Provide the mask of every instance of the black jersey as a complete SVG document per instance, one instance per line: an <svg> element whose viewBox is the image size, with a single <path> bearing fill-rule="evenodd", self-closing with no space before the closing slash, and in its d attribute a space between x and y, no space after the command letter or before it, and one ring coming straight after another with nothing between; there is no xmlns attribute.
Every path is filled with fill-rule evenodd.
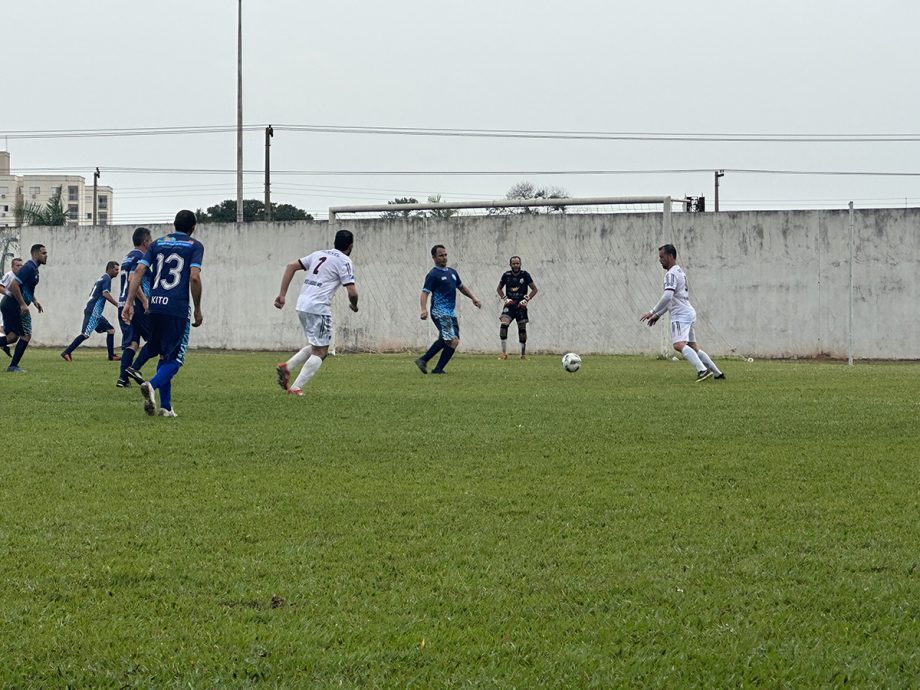
<svg viewBox="0 0 920 690"><path fill-rule="evenodd" d="M517 302L527 296L529 286L533 282L530 274L526 271L522 270L515 274L509 269L502 276L500 282L500 286L504 287L506 298L511 299Z"/></svg>

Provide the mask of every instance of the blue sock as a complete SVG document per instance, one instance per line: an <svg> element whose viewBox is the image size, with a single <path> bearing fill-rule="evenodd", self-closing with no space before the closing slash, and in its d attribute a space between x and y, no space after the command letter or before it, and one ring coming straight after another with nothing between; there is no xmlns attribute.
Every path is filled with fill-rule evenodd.
<svg viewBox="0 0 920 690"><path fill-rule="evenodd" d="M456 350L445 344L442 352L436 367L435 367L434 371L442 371L453 355Z"/></svg>
<svg viewBox="0 0 920 690"><path fill-rule="evenodd" d="M426 362L430 360L440 351L444 348L446 344L441 338L435 341L421 358L422 360Z"/></svg>
<svg viewBox="0 0 920 690"><path fill-rule="evenodd" d="M109 360L114 357L114 334L107 334L106 342Z"/></svg>
<svg viewBox="0 0 920 690"><path fill-rule="evenodd" d="M145 343L136 357L133 368L138 372L144 365L152 356L149 351L149 344Z"/></svg>
<svg viewBox="0 0 920 690"><path fill-rule="evenodd" d="M165 409L172 410L171 399L171 381L169 380L161 384L159 388L160 400L160 406Z"/></svg>
<svg viewBox="0 0 920 690"><path fill-rule="evenodd" d="M75 338L65 351L65 353L70 354L86 340L88 337L82 334Z"/></svg>
<svg viewBox="0 0 920 690"><path fill-rule="evenodd" d="M120 379L126 379L126 369L131 367L135 354L135 349L126 346L122 353L122 358L120 364Z"/></svg>
<svg viewBox="0 0 920 690"><path fill-rule="evenodd" d="M163 362L161 361L157 368L157 371L153 378L149 381L154 389L161 390L164 385L169 383L179 370L180 366L179 362Z"/></svg>
<svg viewBox="0 0 920 690"><path fill-rule="evenodd" d="M21 338L17 342L12 359L9 365L11 367L18 366L21 359L25 351L29 344L29 342Z"/></svg>

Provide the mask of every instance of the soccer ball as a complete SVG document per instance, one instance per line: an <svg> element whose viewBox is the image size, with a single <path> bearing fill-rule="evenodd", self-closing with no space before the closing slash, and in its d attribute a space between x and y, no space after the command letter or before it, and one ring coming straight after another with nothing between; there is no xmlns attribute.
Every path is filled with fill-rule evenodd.
<svg viewBox="0 0 920 690"><path fill-rule="evenodd" d="M579 370L581 365L581 358L578 354L569 352L562 357L562 368L568 372L573 373Z"/></svg>

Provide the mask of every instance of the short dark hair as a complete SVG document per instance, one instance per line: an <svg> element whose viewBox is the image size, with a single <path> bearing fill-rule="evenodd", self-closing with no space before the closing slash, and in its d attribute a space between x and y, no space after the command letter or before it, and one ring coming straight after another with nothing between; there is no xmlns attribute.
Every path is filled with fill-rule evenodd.
<svg viewBox="0 0 920 690"><path fill-rule="evenodd" d="M106 266L106 271L114 267L118 267L119 263L116 261L109 261Z"/></svg>
<svg viewBox="0 0 920 690"><path fill-rule="evenodd" d="M177 214L174 221L174 227L177 232L182 232L188 234L192 232L197 224L197 219L193 211L187 210L180 210Z"/></svg>
<svg viewBox="0 0 920 690"><path fill-rule="evenodd" d="M146 239L150 238L151 234L150 230L145 227L139 227L134 230L132 237L132 241L134 246L136 247L143 243Z"/></svg>
<svg viewBox="0 0 920 690"><path fill-rule="evenodd" d="M334 248L337 250L344 251L353 245L354 237L351 231L342 229L336 232L334 240Z"/></svg>
<svg viewBox="0 0 920 690"><path fill-rule="evenodd" d="M520 256L514 255L510 257L509 261L509 265L515 259L519 259L517 260L522 261Z"/></svg>
<svg viewBox="0 0 920 690"><path fill-rule="evenodd" d="M665 244L658 248L660 251L664 251L668 255L676 259L677 255L677 251L673 244Z"/></svg>
<svg viewBox="0 0 920 690"><path fill-rule="evenodd" d="M440 244L435 244L431 249L431 257L435 257L436 254L438 249L446 249L444 245Z"/></svg>
<svg viewBox="0 0 920 690"><path fill-rule="evenodd" d="M41 249L45 248L45 245L41 244L35 244L31 246L30 251L30 255L33 255L40 251Z"/></svg>

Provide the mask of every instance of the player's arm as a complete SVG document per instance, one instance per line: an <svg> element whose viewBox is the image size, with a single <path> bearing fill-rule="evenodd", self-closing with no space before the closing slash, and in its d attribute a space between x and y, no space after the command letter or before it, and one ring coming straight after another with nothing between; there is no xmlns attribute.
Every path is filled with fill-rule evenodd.
<svg viewBox="0 0 920 690"><path fill-rule="evenodd" d="M7 287L1 284L0 285L0 295L6 295L8 292Z"/></svg>
<svg viewBox="0 0 920 690"><path fill-rule="evenodd" d="M664 289L664 293L656 305L649 311L645 313L640 317L640 321L649 321L649 326L654 325L660 317L662 315L666 312L673 296L674 292L673 288Z"/></svg>
<svg viewBox="0 0 920 690"><path fill-rule="evenodd" d="M200 267L192 266L190 269L190 290L194 306L194 319L191 326L196 327L200 326L203 321L203 316L201 308L202 288L202 282L200 276Z"/></svg>
<svg viewBox="0 0 920 690"><path fill-rule="evenodd" d="M346 290L348 296L349 302L349 308L354 312L358 312L358 293L356 287L354 283L349 283L344 286Z"/></svg>
<svg viewBox="0 0 920 690"><path fill-rule="evenodd" d="M129 284L124 306L122 310L122 321L126 324L130 324L134 314L134 300L138 297L139 290L142 277L147 269L146 263L139 263L129 277Z"/></svg>
<svg viewBox="0 0 920 690"><path fill-rule="evenodd" d="M504 275L503 275L496 289L496 292L500 300L504 301L506 298L504 287L505 284Z"/></svg>
<svg viewBox="0 0 920 690"><path fill-rule="evenodd" d="M523 308L527 308L528 304L535 296L539 291L538 287L531 281L528 286L529 290L529 294L525 295L525 296L518 305Z"/></svg>
<svg viewBox="0 0 920 690"><path fill-rule="evenodd" d="M428 302L429 290L423 289L421 293L420 300L420 318L425 321L428 317Z"/></svg>
<svg viewBox="0 0 920 690"><path fill-rule="evenodd" d="M287 291L295 273L300 270L306 270L299 259L293 261L286 265L283 273L278 296L274 299L274 306L279 309L283 308L285 304Z"/></svg>
<svg viewBox="0 0 920 690"><path fill-rule="evenodd" d="M117 300L114 299L109 291L103 291L102 295L106 300L117 308L118 306Z"/></svg>
<svg viewBox="0 0 920 690"><path fill-rule="evenodd" d="M465 284L459 288L459 291L470 299L477 308L481 308L481 303Z"/></svg>

